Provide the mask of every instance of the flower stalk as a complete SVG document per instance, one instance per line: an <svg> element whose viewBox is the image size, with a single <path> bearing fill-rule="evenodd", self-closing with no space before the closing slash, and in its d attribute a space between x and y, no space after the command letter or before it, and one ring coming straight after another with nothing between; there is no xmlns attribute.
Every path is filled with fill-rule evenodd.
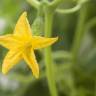
<svg viewBox="0 0 96 96"><path fill-rule="evenodd" d="M52 60L52 56L51 47L49 47L45 49L45 59L46 67L46 71L48 82L50 92L51 96L58 96L57 92L55 79L54 70L54 65ZM52 30L52 26L53 18L53 13L51 13L47 11L45 14L45 35L46 37L50 37L52 33L51 34Z"/></svg>

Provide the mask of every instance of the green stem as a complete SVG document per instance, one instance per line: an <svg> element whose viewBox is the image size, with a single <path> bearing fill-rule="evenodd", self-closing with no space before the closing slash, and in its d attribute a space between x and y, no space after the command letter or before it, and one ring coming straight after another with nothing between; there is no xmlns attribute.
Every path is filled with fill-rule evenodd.
<svg viewBox="0 0 96 96"><path fill-rule="evenodd" d="M55 10L58 6L59 5L65 1L63 0L52 0L54 1L50 3L50 8L53 10Z"/></svg>
<svg viewBox="0 0 96 96"><path fill-rule="evenodd" d="M28 0L26 1L30 3L29 4L33 6L34 8L39 9L40 5L40 2L36 0Z"/></svg>
<svg viewBox="0 0 96 96"><path fill-rule="evenodd" d="M87 6L88 8L87 4L84 4L80 10L79 18L78 19L77 26L75 34L75 35L74 39L75 37L73 44L72 50L73 58L73 64L75 64L77 60L78 56L78 51L79 53L80 46L82 42L83 37L85 33L84 29L85 31L85 24L87 13Z"/></svg>
<svg viewBox="0 0 96 96"><path fill-rule="evenodd" d="M70 14L76 12L81 8L81 4L77 4L75 7L67 9L61 9L57 8L56 11L57 13L64 14Z"/></svg>
<svg viewBox="0 0 96 96"><path fill-rule="evenodd" d="M73 43L72 52L72 68L75 66L73 65L77 63L79 50L82 42L83 36L84 38L85 30L84 32L85 28L85 25L86 21L85 23L87 14L87 9L88 7L86 2L81 8L80 11L79 15L76 29L75 35L74 39L75 38ZM74 83L75 85L74 79L73 81L73 87L74 91L73 89L72 92L70 96L77 96L77 94L76 89Z"/></svg>
<svg viewBox="0 0 96 96"><path fill-rule="evenodd" d="M95 82L94 80L95 84L94 96L96 96L96 80Z"/></svg>
<svg viewBox="0 0 96 96"><path fill-rule="evenodd" d="M54 74L54 66L52 60L52 53L51 55L52 51L51 53L51 47L49 47L45 49L45 59L46 67L46 71L48 82L48 84L51 96L58 96L57 93L56 84ZM50 37L51 36L52 28L53 17L53 13L47 12L45 12L45 35L46 37Z"/></svg>

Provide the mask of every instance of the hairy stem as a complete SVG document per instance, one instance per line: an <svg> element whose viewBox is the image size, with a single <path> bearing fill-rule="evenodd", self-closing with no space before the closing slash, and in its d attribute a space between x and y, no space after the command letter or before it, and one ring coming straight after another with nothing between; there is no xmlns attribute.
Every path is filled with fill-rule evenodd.
<svg viewBox="0 0 96 96"><path fill-rule="evenodd" d="M82 42L83 37L85 32L84 29L85 31L84 27L85 29L85 22L87 14L87 4L84 4L80 10L80 13L78 19L77 26L75 34L75 38L74 36L75 39L74 39L72 51L73 55L73 64L75 64L77 60L78 54L80 47L80 46Z"/></svg>
<svg viewBox="0 0 96 96"><path fill-rule="evenodd" d="M78 56L79 50L82 42L83 36L84 38L85 30L84 32L85 28L85 22L86 24L85 20L86 21L87 12L87 8L88 6L86 2L83 6L82 4L82 7L81 7L78 19L76 30L73 44L72 51L72 68L74 68L74 64L77 64ZM76 88L75 87L75 83L73 79L73 89L74 89L71 94L70 96L77 96Z"/></svg>
<svg viewBox="0 0 96 96"><path fill-rule="evenodd" d="M54 74L54 66L52 60L52 53L51 55L52 51L51 53L51 47L49 47L45 49L45 59L46 67L46 71L48 82L50 92L51 96L58 96L57 93L56 84ZM46 37L50 37L51 35L52 27L53 17L53 13L47 12L45 14L45 35Z"/></svg>
<svg viewBox="0 0 96 96"><path fill-rule="evenodd" d="M39 9L40 3L39 1L35 0L26 0L30 3L29 4L33 6L34 8Z"/></svg>

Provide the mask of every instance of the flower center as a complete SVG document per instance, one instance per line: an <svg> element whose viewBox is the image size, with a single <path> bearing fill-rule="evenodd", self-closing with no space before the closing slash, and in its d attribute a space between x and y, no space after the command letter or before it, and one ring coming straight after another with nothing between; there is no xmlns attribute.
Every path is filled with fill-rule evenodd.
<svg viewBox="0 0 96 96"><path fill-rule="evenodd" d="M25 48L29 48L33 46L32 45L30 41L28 42L26 42L24 46Z"/></svg>

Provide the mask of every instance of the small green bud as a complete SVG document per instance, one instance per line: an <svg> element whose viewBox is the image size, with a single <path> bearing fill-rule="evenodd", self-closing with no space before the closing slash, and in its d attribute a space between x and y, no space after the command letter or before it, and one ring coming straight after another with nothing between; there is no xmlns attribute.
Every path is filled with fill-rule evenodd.
<svg viewBox="0 0 96 96"><path fill-rule="evenodd" d="M35 35L43 35L44 28L44 24L43 19L41 16L38 16L34 21L32 25L32 33Z"/></svg>

